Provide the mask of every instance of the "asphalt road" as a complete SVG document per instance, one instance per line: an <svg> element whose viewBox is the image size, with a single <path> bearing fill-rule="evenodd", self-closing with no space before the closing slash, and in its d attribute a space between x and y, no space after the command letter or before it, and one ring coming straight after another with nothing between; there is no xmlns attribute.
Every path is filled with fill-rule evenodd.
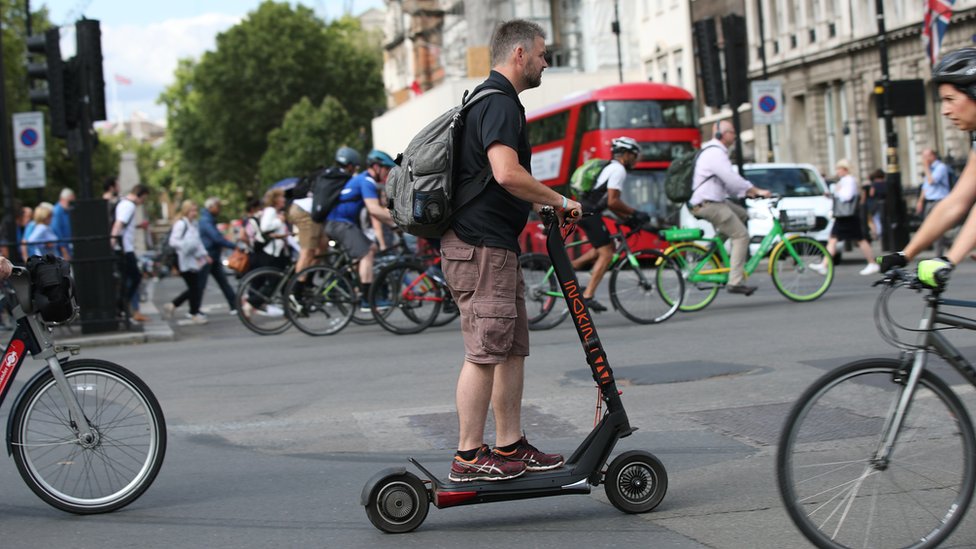
<svg viewBox="0 0 976 549"><path fill-rule="evenodd" d="M127 508L108 515L77 517L49 508L24 485L11 459L0 467L0 545L6 548L33 547L437 547L511 545L534 547L785 548L810 546L787 519L775 487L775 447L782 421L798 394L827 369L860 357L897 355L876 333L872 316L877 290L856 273L862 265L852 262L840 266L834 285L821 300L801 305L779 296L766 274L752 278L761 288L752 297L722 295L704 311L677 316L658 326L635 326L613 311L596 316L596 323L623 392L623 400L637 433L620 441L615 452L645 448L662 459L671 475L668 496L652 514L625 516L609 504L600 486L588 495L431 510L426 522L413 534L384 536L370 525L358 500L363 485L375 472L415 456L439 474L446 474L455 440L454 387L462 352L457 324L410 336L393 336L376 327L351 326L335 337L313 338L294 330L270 338L250 334L228 310L212 283L205 300L211 321L207 326L175 326L176 342L90 348L82 355L116 361L137 372L153 388L166 414L170 442L162 472L147 493ZM546 450L571 453L592 426L596 395L573 328L568 322L549 332L532 332L532 354L527 363L524 426L531 441ZM976 264L965 264L954 275L952 296L969 297L976 293ZM976 547L976 526L970 513L947 547ZM180 289L182 281L169 278L157 288L157 304ZM960 333L949 337L972 356L975 340ZM15 392L37 367L29 360L15 384ZM972 390L954 379L969 407L976 403ZM9 402L0 411L6 418Z"/></svg>

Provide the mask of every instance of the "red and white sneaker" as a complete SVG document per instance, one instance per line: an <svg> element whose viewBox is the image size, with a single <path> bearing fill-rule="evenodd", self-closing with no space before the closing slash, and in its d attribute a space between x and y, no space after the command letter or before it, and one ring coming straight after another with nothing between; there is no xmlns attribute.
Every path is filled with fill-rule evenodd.
<svg viewBox="0 0 976 549"><path fill-rule="evenodd" d="M498 455L491 451L487 445L483 445L478 451L474 459L470 461L463 460L460 456L455 455L448 479L453 482L488 481L508 480L522 475L526 470L526 463L519 461L513 461Z"/></svg>
<svg viewBox="0 0 976 549"><path fill-rule="evenodd" d="M551 470L562 466L564 462L563 456L559 454L547 454L542 452L527 442L525 435L519 440L517 449L508 452L504 452L496 448L492 451L497 455L508 460L524 463L527 471L542 471Z"/></svg>

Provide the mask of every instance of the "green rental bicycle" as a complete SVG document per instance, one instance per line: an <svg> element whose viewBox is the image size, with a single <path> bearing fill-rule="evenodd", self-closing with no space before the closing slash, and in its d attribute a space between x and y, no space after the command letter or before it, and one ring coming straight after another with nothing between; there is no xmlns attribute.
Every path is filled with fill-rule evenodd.
<svg viewBox="0 0 976 549"><path fill-rule="evenodd" d="M619 230L610 236L616 246L607 274L609 278L609 293L612 306L632 322L643 324L655 324L665 321L677 312L684 287L682 272L674 262L669 260L657 249L631 250L627 238L643 229L638 228L623 232ZM557 312L550 314L555 305L563 300L563 294L556 277L548 254L528 253L520 255L519 260L525 282L525 296L530 330L545 330L559 325L570 313L564 306ZM566 246L573 247L589 242L581 239ZM678 296L669 300L664 296Z"/></svg>
<svg viewBox="0 0 976 549"><path fill-rule="evenodd" d="M834 264L824 245L812 238L798 234L788 234L811 230L815 222L814 212L807 210L778 210L780 196L759 201L765 205L772 219L772 229L761 241L758 251L745 263L744 270L747 277L754 273L762 260L768 256L768 271L777 290L790 300L801 302L812 301L823 295L831 285L834 274ZM702 310L714 300L720 288L728 283L730 257L720 237L703 239L701 228L672 228L661 232L662 236L673 245L665 251L665 256L681 268L685 281L683 295L666 293L667 287L661 287L662 296L669 302L679 303L680 310L688 312Z"/></svg>

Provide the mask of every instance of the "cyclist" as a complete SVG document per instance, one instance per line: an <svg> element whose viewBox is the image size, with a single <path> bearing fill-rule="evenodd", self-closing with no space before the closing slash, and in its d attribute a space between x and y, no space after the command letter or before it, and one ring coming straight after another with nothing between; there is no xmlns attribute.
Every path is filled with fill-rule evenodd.
<svg viewBox="0 0 976 549"><path fill-rule="evenodd" d="M694 191L688 205L691 213L697 218L706 220L712 224L716 232L731 240L729 282L725 290L734 294L750 295L758 288L744 284L744 266L748 250L749 237L745 222L748 216L744 207L726 200L729 196L768 197L772 194L767 190L757 188L739 174L728 157L729 148L735 143L737 134L733 124L725 119L714 124L714 138L702 145L702 151L695 165L692 187Z"/></svg>
<svg viewBox="0 0 976 549"><path fill-rule="evenodd" d="M578 224L583 230L593 248L572 262L573 269L579 269L593 261L589 283L583 293L583 297L590 309L595 312L607 311L606 307L595 299L594 295L611 262L614 250L610 234L601 214L603 210L608 209L622 218L627 218L629 224L636 227L647 223L650 219L649 215L630 206L622 198L622 188L627 172L634 167L640 155L640 147L637 141L630 137L619 137L611 141L612 161L602 169L591 191L587 192L580 200L584 211L593 215L583 217Z"/></svg>
<svg viewBox="0 0 976 549"><path fill-rule="evenodd" d="M390 171L392 162L388 154L373 150L368 157L365 171L354 176L346 183L340 194L339 201L328 215L325 227L326 233L338 243L351 258L359 260L358 269L362 288L360 308L366 311L370 310L367 298L373 277L373 265L377 246L364 233L360 224L360 213L365 208L371 216L388 225L394 225L390 212L379 204L377 183L384 183ZM337 164L351 174L359 163L359 153L348 147L342 147L337 154Z"/></svg>
<svg viewBox="0 0 976 549"><path fill-rule="evenodd" d="M946 53L932 71L932 82L938 86L937 90L941 101L941 113L961 130L970 132L971 148L968 161L956 184L948 196L936 204L904 250L877 258L883 272L905 265L966 216L966 221L946 255L919 262L918 277L925 284L934 287L947 282L954 266L964 259L976 245L976 215L966 215L973 210L976 203L976 48L968 47Z"/></svg>

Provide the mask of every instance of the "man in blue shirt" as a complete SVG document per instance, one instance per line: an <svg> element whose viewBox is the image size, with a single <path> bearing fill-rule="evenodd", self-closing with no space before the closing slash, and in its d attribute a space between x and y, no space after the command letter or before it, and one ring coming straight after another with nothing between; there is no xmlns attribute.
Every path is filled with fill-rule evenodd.
<svg viewBox="0 0 976 549"><path fill-rule="evenodd" d="M199 233L204 246L212 261L203 267L200 277L200 290L201 296L206 288L209 273L217 282L228 303L231 315L235 315L237 311L235 300L236 293L227 280L221 259L223 248L234 249L236 245L224 237L216 225L216 217L219 213L222 205L220 199L216 197L210 197L204 203L205 209L200 213L199 222Z"/></svg>
<svg viewBox="0 0 976 549"><path fill-rule="evenodd" d="M920 194L916 204L916 213L924 219L928 217L932 209L949 194L950 190L949 168L941 161L933 149L924 149L921 154L924 175ZM950 239L943 234L934 242L936 257L942 256L944 252L951 244Z"/></svg>
<svg viewBox="0 0 976 549"><path fill-rule="evenodd" d="M73 203L76 197L74 191L69 188L63 188L59 196L59 200L53 209L53 215L51 223L51 228L59 238L58 246L61 251L60 256L69 261L71 257L71 246L70 242L72 237L70 214Z"/></svg>
<svg viewBox="0 0 976 549"><path fill-rule="evenodd" d="M350 178L340 193L339 201L328 215L324 231L341 246L351 258L359 260L358 269L362 285L361 308L368 308L367 298L373 278L373 265L377 246L366 236L361 227L360 218L361 212L365 208L369 214L383 223L391 226L395 224L388 210L380 205L377 183L385 183L393 163L385 153L381 154L374 150L367 158L367 170Z"/></svg>

